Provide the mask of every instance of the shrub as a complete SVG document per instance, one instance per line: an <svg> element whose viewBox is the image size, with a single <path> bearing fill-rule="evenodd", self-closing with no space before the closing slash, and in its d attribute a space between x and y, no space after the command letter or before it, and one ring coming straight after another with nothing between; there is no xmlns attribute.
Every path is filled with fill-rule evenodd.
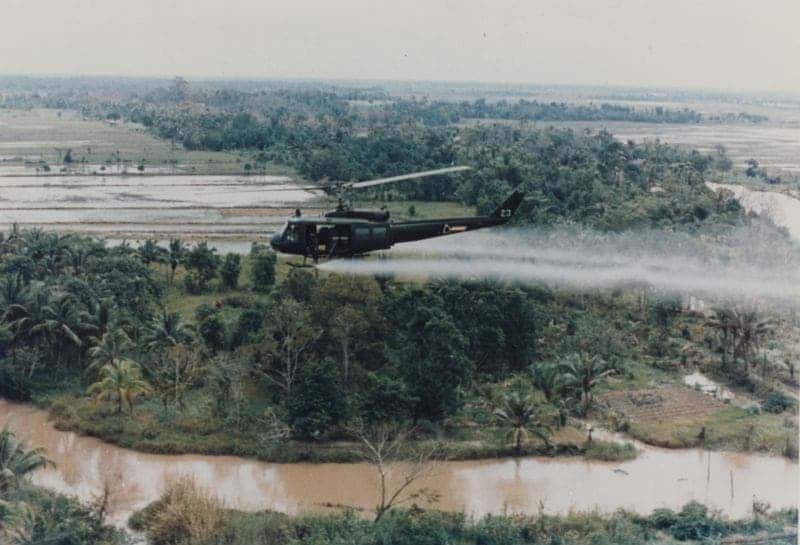
<svg viewBox="0 0 800 545"><path fill-rule="evenodd" d="M607 461L625 461L635 459L638 453L637 450L632 443L618 443L610 441L595 440L585 447L584 455L586 458Z"/></svg>
<svg viewBox="0 0 800 545"><path fill-rule="evenodd" d="M222 283L225 288L230 290L237 289L239 277L241 270L241 259L238 254L228 253L224 258L220 272Z"/></svg>
<svg viewBox="0 0 800 545"><path fill-rule="evenodd" d="M290 423L296 436L302 438L319 438L344 419L346 408L346 398L339 379L340 372L337 365L331 359L326 359L320 362L310 362L301 370L300 379L292 391L292 395L287 404Z"/></svg>
<svg viewBox="0 0 800 545"><path fill-rule="evenodd" d="M133 529L144 530L150 543L154 545L200 544L209 542L219 536L223 530L226 522L225 510L217 499L211 497L190 478L184 477L168 484L161 498L133 516L130 523Z"/></svg>
<svg viewBox="0 0 800 545"><path fill-rule="evenodd" d="M226 334L225 325L218 313L215 313L204 319L199 325L199 332L202 339L206 345L213 352L220 350L224 347Z"/></svg>
<svg viewBox="0 0 800 545"><path fill-rule="evenodd" d="M697 502L688 502L678 514L674 523L668 529L669 533L675 538L679 540L700 540L724 534L726 532L726 528L723 522L713 517L709 517L707 507Z"/></svg>
<svg viewBox="0 0 800 545"><path fill-rule="evenodd" d="M763 409L768 412L775 414L779 414L793 407L793 403L791 399L783 393L776 391L771 391L766 397L762 405Z"/></svg>
<svg viewBox="0 0 800 545"><path fill-rule="evenodd" d="M214 278L220 265L220 258L216 253L215 248L210 248L205 241L195 247L187 253L184 259L184 263L187 269L191 270L193 274L193 287L201 292L205 290L210 280ZM188 291L190 285L186 284ZM193 291L189 293L199 293ZM187 274L187 278L191 275Z"/></svg>
<svg viewBox="0 0 800 545"><path fill-rule="evenodd" d="M254 243L251 248L250 257L250 273L254 290L263 292L269 290L275 282L275 268L277 260L276 254L262 245Z"/></svg>
<svg viewBox="0 0 800 545"><path fill-rule="evenodd" d="M206 286L202 281L199 275L194 272L188 272L183 279L184 287L187 293L194 295L199 295L205 290Z"/></svg>
<svg viewBox="0 0 800 545"><path fill-rule="evenodd" d="M653 528L660 530L667 530L673 526L677 521L677 514L670 509L662 508L653 511L649 518L649 521Z"/></svg>

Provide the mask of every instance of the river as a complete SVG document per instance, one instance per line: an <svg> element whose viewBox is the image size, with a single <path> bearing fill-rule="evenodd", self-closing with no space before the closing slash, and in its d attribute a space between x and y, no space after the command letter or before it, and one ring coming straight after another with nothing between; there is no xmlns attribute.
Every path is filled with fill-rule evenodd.
<svg viewBox="0 0 800 545"><path fill-rule="evenodd" d="M440 463L420 485L441 495L435 507L479 516L489 513L537 513L542 505L545 512L553 514L596 509L607 513L622 508L645 514L659 507L677 508L694 499L736 517L750 514L753 498L770 503L773 508L798 506L798 464L783 458L752 454L713 452L694 449L668 450L637 444L641 452L636 460L620 463L603 463L576 457L541 457ZM0 422L8 419L20 437L30 445L43 446L56 465L33 474L34 483L90 502L108 482L111 492L109 520L122 527L133 512L159 497L169 480L191 474L200 485L220 497L227 507L249 510L271 509L289 513L326 510L325 504L348 505L368 510L374 506L377 493L377 477L372 467L365 464L276 464L225 456L145 454L117 447L92 438L55 430L44 411L26 405L0 400Z"/></svg>

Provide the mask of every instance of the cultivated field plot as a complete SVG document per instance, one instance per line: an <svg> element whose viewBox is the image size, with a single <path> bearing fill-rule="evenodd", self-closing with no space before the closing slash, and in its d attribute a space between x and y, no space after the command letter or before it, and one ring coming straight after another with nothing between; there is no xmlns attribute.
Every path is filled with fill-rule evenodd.
<svg viewBox="0 0 800 545"><path fill-rule="evenodd" d="M143 126L132 123L83 119L77 111L39 110L0 110L0 175L36 174L35 165L42 161L50 165L52 173L58 173L66 166L63 161L66 150L70 149L72 162L68 167L73 172L92 171L102 166L108 173L125 167L129 173L138 173L137 165L144 164L145 172L215 174L242 173L246 159L238 153L184 150L181 146L149 134ZM280 168L269 169L268 174L288 174L290 169Z"/></svg>
<svg viewBox="0 0 800 545"><path fill-rule="evenodd" d="M667 386L660 388L612 392L599 397L600 404L622 415L629 420L635 422L658 422L668 420L672 421L700 417L712 414L725 408L725 404L712 396L688 388L673 386Z"/></svg>

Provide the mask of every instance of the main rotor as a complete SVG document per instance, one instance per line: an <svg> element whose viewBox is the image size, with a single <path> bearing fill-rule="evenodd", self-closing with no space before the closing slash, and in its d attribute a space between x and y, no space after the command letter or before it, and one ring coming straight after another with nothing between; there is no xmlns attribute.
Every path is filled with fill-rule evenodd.
<svg viewBox="0 0 800 545"><path fill-rule="evenodd" d="M388 177L356 182L350 181L327 181L315 186L292 188L286 190L323 190L335 196L338 201L337 210L343 211L351 208L350 190L359 189L409 180L414 180L434 176L470 170L473 167L465 166L454 166Z"/></svg>
<svg viewBox="0 0 800 545"><path fill-rule="evenodd" d="M322 188L330 191L337 197L338 201L337 210L345 210L352 207L351 190L370 187L409 180L414 180L434 176L470 170L470 166L455 166L412 173L357 182L345 182L341 181L329 182Z"/></svg>

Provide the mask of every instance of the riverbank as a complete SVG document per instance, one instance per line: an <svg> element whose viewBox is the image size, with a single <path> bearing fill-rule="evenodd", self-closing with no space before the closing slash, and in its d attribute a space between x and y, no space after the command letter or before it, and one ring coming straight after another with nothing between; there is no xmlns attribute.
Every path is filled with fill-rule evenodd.
<svg viewBox="0 0 800 545"><path fill-rule="evenodd" d="M292 516L271 512L248 513L226 509L221 502L189 480L183 480L172 484L162 497L131 517L131 527L144 533L152 543L159 545L177 545L193 543L236 545L251 545L279 543L320 545L346 543L432 543L487 544L558 543L562 545L576 545L606 543L637 545L648 545L690 541L733 543L758 542L789 545L797 539L797 509L770 512L768 507L754 503L752 516L737 520L727 519L698 502L687 503L680 510L658 509L645 516L625 511L607 515L596 512L576 512L563 516L551 516L540 513L536 516L502 515L473 519L462 514L413 508L389 511L377 520L371 521L351 510L324 516L312 515Z"/></svg>
<svg viewBox="0 0 800 545"><path fill-rule="evenodd" d="M733 518L751 514L753 498L769 503L776 509L798 505L797 489L786 484L798 481L797 464L784 458L750 454L704 451L697 449L670 450L640 445L638 458L623 462L592 461L580 456L520 457L490 460L437 462L433 471L411 488L413 492L424 488L439 495L438 502L419 505L479 517L510 512L533 515L543 510L552 515L598 509L607 514L623 508L644 515L662 506L677 509L695 498ZM55 429L46 412L29 405L0 401L0 421L8 421L27 445L43 447L56 465L39 470L33 476L34 483L60 493L73 495L87 505L107 489L109 496L108 522L123 528L131 514L161 497L167 484L186 475L193 477L201 488L212 490L228 508L246 511L273 510L288 514L329 513L333 506L346 505L365 512L374 508L377 477L374 466L365 463L277 464L229 456L147 454L121 448L97 439Z"/></svg>
<svg viewBox="0 0 800 545"><path fill-rule="evenodd" d="M288 439L269 441L256 429L238 431L229 429L212 429L208 418L198 414L171 414L167 417L162 415L156 402L142 402L132 415L115 413L100 409L89 399L60 394L54 397L40 397L35 402L48 412L55 428L97 438L121 447L152 454L187 454L239 456L274 463L349 463L365 461L363 446L357 442L345 440L305 442ZM580 456L607 461L626 461L636 457L636 449L623 443L608 441L586 442L587 436L579 421L555 430L548 446L540 441L525 442L519 449L505 441L443 439L414 441L409 447L436 448L436 458L454 461L492 459L526 456Z"/></svg>

